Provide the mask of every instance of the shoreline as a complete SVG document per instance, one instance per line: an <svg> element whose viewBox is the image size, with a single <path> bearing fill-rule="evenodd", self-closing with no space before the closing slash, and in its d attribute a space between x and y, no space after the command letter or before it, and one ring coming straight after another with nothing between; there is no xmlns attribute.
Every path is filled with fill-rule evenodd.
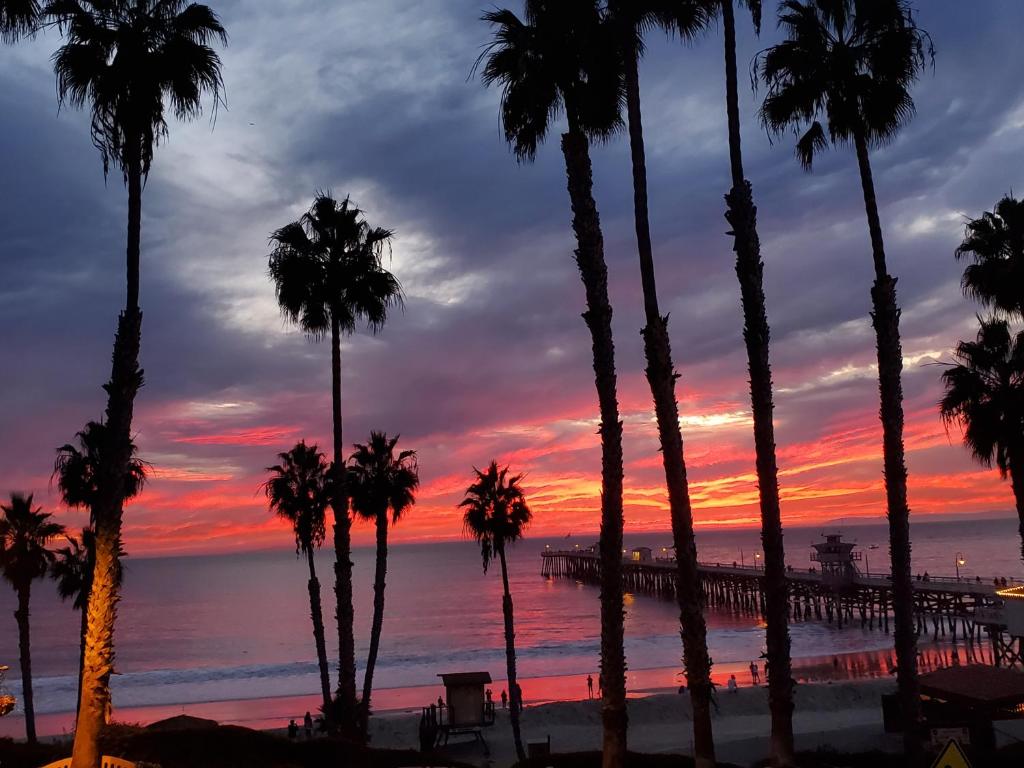
<svg viewBox="0 0 1024 768"><path fill-rule="evenodd" d="M184 714L259 730L279 730L293 717L300 722L305 712L318 713L322 698L317 694L301 694L116 708L114 714L115 721L143 725L169 717ZM798 684L849 683L890 678L894 652L890 649L793 658L793 675ZM575 674L520 678L526 709L558 703L587 701L586 672ZM442 685L434 684L374 690L374 720L414 714L443 694ZM677 692L683 679L680 667L631 668L627 673L627 697L637 699ZM954 648L961 663L976 662L991 663L991 651L985 646L941 643L921 645L919 663L922 672L954 663ZM712 678L721 696L725 693L729 675L735 675L740 688L764 687L764 660L758 659L761 685L753 686L747 662L726 662L713 664ZM37 733L52 739L70 735L74 727L74 711L36 714ZM0 719L0 737L24 738L24 722L21 716L11 715ZM506 681L495 677L491 687L496 706L500 708L500 695ZM598 676L596 668L592 673L596 698Z"/></svg>

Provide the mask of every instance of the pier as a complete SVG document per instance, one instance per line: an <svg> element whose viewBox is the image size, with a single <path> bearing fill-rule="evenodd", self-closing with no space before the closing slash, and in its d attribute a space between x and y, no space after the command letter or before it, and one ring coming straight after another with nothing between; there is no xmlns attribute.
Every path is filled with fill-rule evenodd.
<svg viewBox="0 0 1024 768"><path fill-rule="evenodd" d="M1024 666L1024 587L1009 587L975 577L919 576L913 582L915 625L918 635L971 644L989 642L996 665ZM863 575L856 566L860 554L838 536L830 536L811 553L812 566L806 569L787 568L790 620L795 621L822 621L842 627L852 625L889 634L892 611L892 584L889 575ZM764 570L759 564L745 565L699 562L698 569L702 602L705 608L764 616ZM677 567L673 556L654 557L650 548L639 547L622 555L625 592L675 600ZM542 551L542 576L569 579L586 584L600 584L600 557L595 548Z"/></svg>

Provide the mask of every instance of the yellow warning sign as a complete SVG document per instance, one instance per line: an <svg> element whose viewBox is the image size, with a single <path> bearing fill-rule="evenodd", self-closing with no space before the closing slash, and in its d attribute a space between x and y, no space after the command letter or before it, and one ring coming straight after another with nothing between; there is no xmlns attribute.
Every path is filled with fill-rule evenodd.
<svg viewBox="0 0 1024 768"><path fill-rule="evenodd" d="M959 743L954 739L950 739L944 748L940 753L932 765L932 768L971 768L971 765Z"/></svg>

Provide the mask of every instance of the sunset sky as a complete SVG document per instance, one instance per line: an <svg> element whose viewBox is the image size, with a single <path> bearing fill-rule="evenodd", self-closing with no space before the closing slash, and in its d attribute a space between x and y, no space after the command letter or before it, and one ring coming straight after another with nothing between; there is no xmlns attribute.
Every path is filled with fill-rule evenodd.
<svg viewBox="0 0 1024 768"><path fill-rule="evenodd" d="M475 466L495 458L524 472L538 535L597 530L600 486L597 411L583 293L574 263L562 158L555 133L532 165L518 165L500 136L497 93L470 76L487 34L478 0L231 0L216 3L232 41L223 53L228 107L191 125L172 124L170 140L158 150L144 198L142 289L144 387L137 402L135 428L141 455L154 466L145 494L125 512L126 546L133 555L290 546L290 532L270 516L258 488L266 466L301 437L330 446L330 346L310 342L281 319L267 275L268 233L302 214L319 188L353 196L373 224L396 230L392 268L406 289L406 303L376 338L361 331L342 348L345 442L365 439L370 428L401 434L401 445L418 450L423 485L417 506L393 534L396 541L459 537L462 522L455 508ZM49 34L0 52L0 125L4 154L0 224L0 317L4 358L0 412L0 490L27 490L69 525L81 526L86 515L60 510L49 483L55 449L102 412L114 325L124 290L125 191L116 172L105 182L84 114L57 108L49 57L59 40ZM919 21L935 38L936 64L914 91L919 114L896 142L872 156L890 264L902 304L910 502L914 515L1012 512L1011 491L995 471L977 465L937 417L939 366L957 340L974 334L976 307L962 297L954 254L965 222L1020 185L1024 146L1024 90L1019 55L1024 6L1016 0L921 0ZM848 148L825 154L810 176L798 167L788 135L773 145L755 120L758 96L746 88L745 65L776 37L772 2L766 2L762 39L739 17L745 163L758 206L772 345L784 520L788 525L884 513L873 331L869 321L871 257L855 159ZM656 263L662 307L669 311L687 462L698 525L754 525L758 514L739 297L722 201L729 184L720 29L690 47L653 35L641 70ZM627 531L664 529L668 522L656 429L643 368L641 302L627 145L622 137L594 149L595 191L605 231L625 439ZM369 542L373 528L357 523L356 542Z"/></svg>

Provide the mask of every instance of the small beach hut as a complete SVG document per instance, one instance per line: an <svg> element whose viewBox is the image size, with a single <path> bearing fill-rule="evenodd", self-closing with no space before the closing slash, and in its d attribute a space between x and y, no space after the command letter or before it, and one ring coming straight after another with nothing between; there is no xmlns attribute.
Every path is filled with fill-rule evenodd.
<svg viewBox="0 0 1024 768"><path fill-rule="evenodd" d="M485 699L485 687L492 682L489 672L439 673L445 688L445 702L447 711L442 724L451 732L457 731L470 732L494 724L493 704Z"/></svg>
<svg viewBox="0 0 1024 768"><path fill-rule="evenodd" d="M648 562L652 560L652 551L650 547L641 546L631 549L631 559L635 562Z"/></svg>

